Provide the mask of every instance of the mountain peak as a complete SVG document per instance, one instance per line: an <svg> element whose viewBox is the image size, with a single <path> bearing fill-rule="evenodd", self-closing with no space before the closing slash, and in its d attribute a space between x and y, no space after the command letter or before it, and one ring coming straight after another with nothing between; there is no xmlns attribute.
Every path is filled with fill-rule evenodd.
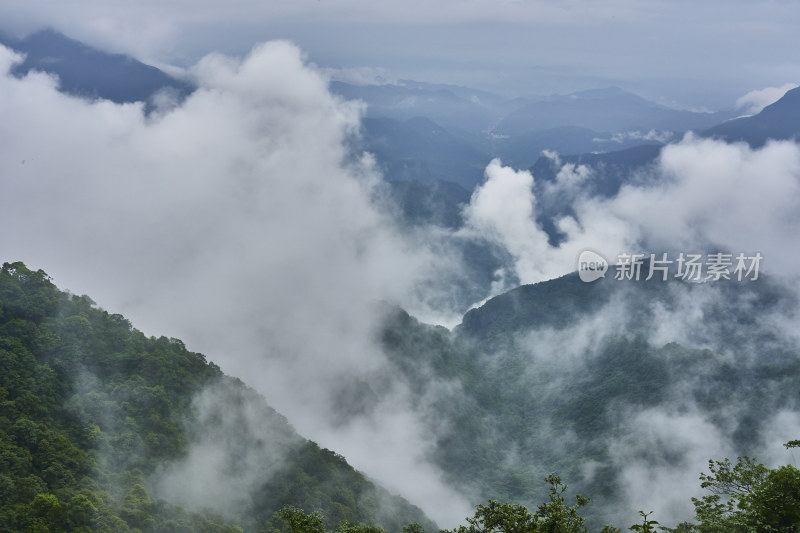
<svg viewBox="0 0 800 533"><path fill-rule="evenodd" d="M607 87L606 88L592 89L575 92L569 95L585 99L603 99L621 97L630 97L641 98L630 92L615 86Z"/></svg>
<svg viewBox="0 0 800 533"><path fill-rule="evenodd" d="M788 91L779 99L775 102L765 107L760 114L766 113L768 115L772 113L783 113L790 111L795 114L800 110L800 87L797 87Z"/></svg>
<svg viewBox="0 0 800 533"><path fill-rule="evenodd" d="M108 53L66 36L52 29L43 29L20 40L8 39L4 43L25 55L25 60L14 68L13 75L22 76L33 70L42 71L59 76L61 91L82 97L107 99L119 103L147 101L157 92L163 89L173 89L183 96L194 90L189 84L171 77L162 71L126 55Z"/></svg>
<svg viewBox="0 0 800 533"><path fill-rule="evenodd" d="M800 136L800 87L788 91L779 100L767 106L759 114L727 121L703 132L703 136L717 137L729 142L744 141L753 147L761 147L770 139L778 140L795 139Z"/></svg>

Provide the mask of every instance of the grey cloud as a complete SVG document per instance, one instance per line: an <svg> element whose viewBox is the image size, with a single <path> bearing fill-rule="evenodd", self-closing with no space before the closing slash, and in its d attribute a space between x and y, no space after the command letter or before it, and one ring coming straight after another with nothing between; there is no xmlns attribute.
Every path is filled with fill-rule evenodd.
<svg viewBox="0 0 800 533"><path fill-rule="evenodd" d="M192 409L197 414L194 420L185 422L190 439L188 456L166 466L154 474L152 482L159 498L189 508L200 510L209 509L229 517L240 516L250 510L252 493L286 467L285 460L288 454L302 445L303 441L288 425L285 419L257 400L254 392L223 382L208 386L194 398Z"/></svg>
<svg viewBox="0 0 800 533"><path fill-rule="evenodd" d="M6 73L17 58L0 47L0 101L2 152L0 159L0 210L15 223L0 228L0 247L7 258L45 269L61 287L91 295L104 308L124 314L145 333L179 338L264 394L271 405L292 419L300 433L351 458L371 476L398 489L442 523L462 516L463 500L436 480L436 470L419 457L415 446L397 446L390 461L376 443L404 435L418 445L428 438L405 402L401 383L394 386L397 392L373 409L386 416L339 427L332 399L350 384L384 379L387 365L374 336L385 300L424 309L435 295L417 288L434 273L435 256L422 242L403 238L373 202L379 178L368 155L350 154L347 140L358 134L361 105L337 100L327 92L327 78L305 65L300 50L285 41L259 45L244 60L211 54L189 70L201 87L184 102L145 117L142 104L123 105L71 98L56 92L57 80L35 73L19 80ZM422 501L413 480L431 479ZM209 454L201 440L198 457Z"/></svg>

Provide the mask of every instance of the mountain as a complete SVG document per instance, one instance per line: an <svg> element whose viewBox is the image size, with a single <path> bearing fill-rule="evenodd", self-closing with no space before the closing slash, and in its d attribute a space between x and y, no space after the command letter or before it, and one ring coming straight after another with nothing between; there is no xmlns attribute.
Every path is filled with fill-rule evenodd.
<svg viewBox="0 0 800 533"><path fill-rule="evenodd" d="M463 225L462 209L470 200L470 191L455 183L444 181L437 181L430 184L424 184L414 180L406 181L393 181L387 182L388 195L400 211L400 220L405 224L413 225L426 224L431 224L452 229L457 229Z"/></svg>
<svg viewBox="0 0 800 533"><path fill-rule="evenodd" d="M273 514L286 504L324 514L329 529L341 522L378 524L395 532L414 521L431 531L436 527L417 508L377 486L347 464L343 457L299 436L285 418L268 406L262 397L236 379L225 375L201 354L190 352L179 339L146 337L122 316L101 310L86 296L77 296L58 290L43 271L31 271L21 263L5 263L0 271L0 517L0 531L212 531L225 532L265 530L272 527Z"/></svg>
<svg viewBox="0 0 800 533"><path fill-rule="evenodd" d="M428 184L440 181L449 181L460 185L470 191L482 178L485 167L492 157L476 149L466 142L456 137L430 119L423 117L415 117L404 121L385 118L363 118L364 143L363 148L374 154L386 180L413 180Z"/></svg>
<svg viewBox="0 0 800 533"><path fill-rule="evenodd" d="M567 154L596 153L622 150L644 144L659 145L679 137L685 131L707 128L733 116L730 112L705 113L670 109L618 88L590 90L565 95L509 100L493 94L462 87L403 80L396 83L379 85L354 85L336 81L330 83L331 91L345 98L363 100L367 105L364 127L364 147L375 153L387 178L391 180L415 180L425 183L441 180L456 182L471 190L481 178L486 162L496 156L511 166L524 167L534 165L544 150Z"/></svg>
<svg viewBox="0 0 800 533"><path fill-rule="evenodd" d="M468 312L456 330L423 324L398 308L388 308L380 339L399 379L407 382L435 440L427 457L444 471L448 483L479 501L491 498L529 504L543 497L543 478L556 470L578 492L594 498L585 511L591 527L618 520L635 471L642 476L674 475L697 464L686 461L699 425L718 446L745 455L757 450L800 401L800 352L795 338L782 335L779 317L793 317L799 306L790 293L769 280L696 284L678 281L620 282L609 276L589 285L573 274L509 291ZM121 316L101 310L88 298L59 291L42 271L31 271L20 263L5 263L0 271L0 495L0 531L45 530L235 531L268 529L277 525L272 513L290 504L309 512L322 511L329 529L339 522L380 524L394 531L411 521L435 528L418 509L378 488L349 466L344 458L303 438L257 394L175 339L146 337ZM688 328L699 310L705 318L698 338L678 334L677 318L688 315ZM377 385L363 393L382 394Z"/></svg>
<svg viewBox="0 0 800 533"><path fill-rule="evenodd" d="M473 132L485 131L502 116L506 108L505 100L491 93L450 85L431 84L400 79L397 83L378 85L355 85L333 80L330 84L330 91L347 99L364 101L367 105L367 116L373 118L389 118L402 121L417 117L424 116L451 131L462 130Z"/></svg>
<svg viewBox="0 0 800 533"><path fill-rule="evenodd" d="M520 135L528 132L545 130L558 127L571 126L586 128L601 132L622 132L637 131L645 133L651 130L666 130L677 132L706 128L729 117L731 113L704 113L673 109L646 100L638 96L618 88L610 88L585 91L564 95L559 95L528 101L522 100L520 106L500 121L492 131L501 135Z"/></svg>
<svg viewBox="0 0 800 533"><path fill-rule="evenodd" d="M541 182L553 182L564 164L585 165L594 170L595 175L582 191L592 196L598 196L611 197L616 195L623 184L628 183L635 179L636 172L654 162L660 153L663 145L657 144L645 144L636 146L623 150L601 153L585 153L577 155L559 155L557 161L552 157L541 156L529 169L539 182L536 186L541 186Z"/></svg>
<svg viewBox="0 0 800 533"><path fill-rule="evenodd" d="M507 251L493 243L469 234L459 235L458 230L464 227L463 209L469 204L472 192L455 183L440 180L429 184L411 181L386 181L380 189L388 211L392 214L399 227L410 233L420 229L432 235L439 235L441 246L461 267L448 282L452 290L445 305L459 309L465 309L475 302L485 298L488 289L496 279L496 273L512 260Z"/></svg>
<svg viewBox="0 0 800 533"><path fill-rule="evenodd" d="M622 185L648 178L643 171L657 159L663 145L655 142L625 149L600 153L583 153L575 156L561 150L557 159L541 155L529 169L536 179L534 192L541 198L545 184L554 182L557 174L564 164L584 165L592 170L593 176L580 191L582 195L610 197L616 195ZM800 134L800 87L789 91L778 101L766 107L756 115L729 120L701 132L701 136L717 138L726 142L745 142L754 148L762 147L769 139L782 140L797 139ZM539 221L548 232L552 242L557 243L559 238L554 227L553 219L571 213L571 205L574 199L570 197L552 198L540 205ZM546 139L553 140L553 136L547 135Z"/></svg>
<svg viewBox="0 0 800 533"><path fill-rule="evenodd" d="M602 89L536 99L509 100L488 92L452 85L400 80L394 84L372 85L355 85L333 80L330 90L344 98L364 100L368 105L364 128L363 148L375 153L386 178L390 180L417 181L424 184L446 181L457 183L469 190L481 181L486 163L495 156L507 163L522 168L534 164L544 149L564 153L587 153L627 147L649 141L643 139L651 130L671 126L678 132L701 123L706 126L719 121L728 115L695 113L668 109L617 88ZM12 70L15 75L21 76L35 69L58 76L63 91L86 98L104 98L117 102L144 101L151 110L153 95L165 90L181 98L194 90L191 85L128 56L103 52L51 30L43 30L20 39L0 35L0 42L25 55L25 60ZM629 126L645 131L630 135Z"/></svg>
<svg viewBox="0 0 800 533"><path fill-rule="evenodd" d="M592 178L584 183L579 191L582 195L608 197L616 196L623 185L633 183L639 183L643 180L642 172L657 160L664 145L656 144L643 144L623 150L601 153L587 153L575 155L559 155L555 157L542 156L529 169L536 179L534 191L537 195L543 195L546 187L556 181L558 174L565 165L585 166L592 170ZM566 195L556 198L550 198L548 204L541 207L547 212L554 214L570 207L575 198Z"/></svg>
<svg viewBox="0 0 800 533"><path fill-rule="evenodd" d="M104 98L118 103L135 102L149 102L157 92L167 90L178 96L185 96L194 89L190 84L172 77L158 69L140 62L126 55L106 53L69 38L52 30L44 30L30 35L21 40L0 36L0 43L25 55L25 60L13 68L13 75L22 76L33 70L41 71L58 76L62 91L85 98Z"/></svg>
<svg viewBox="0 0 800 533"><path fill-rule="evenodd" d="M764 278L757 281L688 283L679 280L617 281L612 267L606 278L586 284L575 274L511 290L468 312L454 331L423 324L399 309L387 319L382 339L393 363L422 399L437 391L434 406L419 407L436 421L431 427L438 440L431 457L447 474L449 482L467 492L476 491L480 498L529 504L545 496L538 481L551 472L558 472L575 490L594 499L585 512L595 527L620 521L631 498L644 498L635 487L674 486L688 468L691 480L720 449L740 455L756 453L784 425L781 416L796 416L800 395L800 347L790 328L773 327L783 318L797 316L798 304L791 292ZM663 524L689 518L674 502L679 500L691 507L685 494L661 493L645 505L659 505L676 513L659 517ZM699 430L709 438L701 443L694 438Z"/></svg>
<svg viewBox="0 0 800 533"><path fill-rule="evenodd" d="M744 141L752 147L761 147L770 139L780 140L797 139L800 134L800 88L795 88L787 92L784 96L774 103L766 107L756 115L729 120L702 132L702 135L722 139L728 142Z"/></svg>
<svg viewBox="0 0 800 533"><path fill-rule="evenodd" d="M556 221L566 216L576 216L574 206L579 197L603 197L608 198L616 196L624 184L641 184L652 179L653 174L648 174L647 169L657 160L662 148L661 144L642 144L623 150L601 153L587 153L576 155L540 156L529 170L535 178L533 192L538 200L537 222L548 235L550 244L556 246L565 237L556 226ZM548 189L554 185L561 170L567 165L587 167L591 172L591 177L582 182L581 187L576 189L558 189L555 195Z"/></svg>
<svg viewBox="0 0 800 533"><path fill-rule="evenodd" d="M645 145L661 145L659 140L643 140L641 136L616 136L608 132L601 133L587 128L572 126L563 126L549 129L524 133L512 136L497 136L493 144L493 154L502 159L503 163L520 168L529 167L534 164L541 158L544 151L556 152L560 154L601 154L612 150L617 152L630 147ZM672 138L672 135L664 134L663 137Z"/></svg>

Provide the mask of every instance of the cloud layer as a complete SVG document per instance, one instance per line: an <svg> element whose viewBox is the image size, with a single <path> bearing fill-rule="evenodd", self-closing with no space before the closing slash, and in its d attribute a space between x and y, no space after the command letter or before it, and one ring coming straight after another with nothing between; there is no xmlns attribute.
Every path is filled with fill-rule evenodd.
<svg viewBox="0 0 800 533"><path fill-rule="evenodd" d="M580 251L589 248L599 251L613 263L620 253L671 253L674 260L678 253L725 251L749 254L761 252L768 272L790 279L797 278L796 265L800 255L791 244L800 227L800 148L793 142L773 142L755 151L743 144L730 145L719 141L700 139L687 135L681 142L665 147L654 168L646 171L648 175L625 186L612 198L586 196L581 185L594 178L592 170L585 166L563 165L555 181L544 185L542 198L536 198L532 189L534 178L528 171L516 171L495 160L487 169L485 182L475 192L466 212L469 228L482 237L506 247L515 259L514 272L524 284L553 278L573 269ZM566 236L558 246L549 245L546 233L536 222L537 204L554 199L567 199L575 213L558 219L555 224Z"/></svg>
<svg viewBox="0 0 800 533"><path fill-rule="evenodd" d="M751 91L739 98L736 102L736 108L741 110L748 115L753 115L758 113L765 107L775 102L784 96L787 91L797 87L797 83L787 83L780 87L769 87Z"/></svg>
<svg viewBox="0 0 800 533"><path fill-rule="evenodd" d="M598 177L589 167L564 163L555 179L534 187L536 175L504 166L496 159L487 168L485 182L475 191L465 213L468 226L464 231L506 248L513 258L505 277L532 284L573 270L580 250L595 249L615 263L618 253L669 253L674 260L680 251L706 253L722 250L763 255L762 271L779 283L788 303L796 292L800 254L794 244L800 225L800 146L793 142L773 142L756 151L743 144L731 144L689 136L664 148L655 164L629 180L614 197L587 196L585 185ZM635 282L610 281L623 284L604 308L558 330L533 325L518 338L532 381L544 374L549 386L543 396L557 405L569 399L564 393L588 367L606 337L639 333L656 349L675 342L692 349L709 349L698 362L697 376L685 376L659 405L647 407L612 403L613 421L608 439L602 445L608 457L605 463L587 462L585 472L588 481L598 468L611 466L621 489L616 509L607 503L604 509L616 524L633 523L636 509L656 510L656 518L668 525L693 518L690 496L700 494L697 477L711 458L733 457L743 452L734 445L733 431L751 407L730 399L712 416L697 406L694 391L703 391L703 382L694 382L726 364L744 368L773 363L782 364L798 350L797 310L763 305L753 285L723 288L710 282L689 292L683 286L670 286L666 292L637 291ZM784 464L788 457L780 445L799 432L797 407L792 400L764 424L755 456L769 465ZM566 238L558 245L551 245L536 218L542 206L554 201L571 206L573 211L556 222ZM558 442L573 438L566 430ZM491 354L487 360L502 359L502 354ZM536 464L537 458L529 458L524 465ZM741 313L741 323L730 318ZM558 164L557 154L547 154ZM777 345L779 356L770 355Z"/></svg>
<svg viewBox="0 0 800 533"><path fill-rule="evenodd" d="M618 0L589 1L505 0L377 2L300 0L296 2L262 2L244 0L223 4L209 0L191 3L191 10L182 1L136 2L77 0L64 7L38 0L21 3L10 0L0 0L0 30L22 33L49 26L98 47L128 53L150 62L190 64L214 49L242 55L256 42L274 38L290 39L310 52L315 63L334 68L386 68L394 77L470 85L513 95L558 93L621 84L638 93L695 107L728 108L738 96L757 87L773 86L800 78L800 67L793 53L799 43L792 22L798 18L800 8L793 2L715 0L703 3Z"/></svg>
<svg viewBox="0 0 800 533"><path fill-rule="evenodd" d="M163 104L158 112L145 117L143 106L84 101L59 94L56 80L37 72L18 80L6 73L18 57L0 47L0 117L0 176L0 209L10 222L0 229L0 247L6 260L22 260L32 267L45 269L61 287L91 295L103 307L126 315L147 334L177 336L262 392L274 407L288 416L302 434L344 454L358 467L381 466L366 472L414 500L414 483L425 485L430 501L450 502L436 507L416 500L440 522L461 517L466 506L438 481L435 469L422 465L417 446L399 446L390 461L376 443L387 436L427 438L403 412L357 426L339 427L337 398L347 397L348 389L377 378L387 366L373 338L384 301L413 304L416 286L431 266L431 254L401 237L375 204L377 176L368 156L349 153L347 140L358 133L361 106L341 101L328 94L326 77L306 66L298 49L285 41L260 44L245 59L209 55L190 70L200 88L183 103ZM401 384L394 399L403 398Z"/></svg>
<svg viewBox="0 0 800 533"><path fill-rule="evenodd" d="M189 69L201 88L183 103L163 101L158 111L146 117L142 105L118 105L73 99L57 92L57 80L35 73L20 80L6 74L18 57L0 47L0 176L0 210L8 222L0 228L0 247L7 260L20 260L49 272L60 286L89 294L107 309L125 314L147 334L177 336L256 388L304 434L344 454L357 467L413 500L445 527L468 515L467 504L446 487L438 471L423 459L435 439L402 383L392 380L375 338L381 301L390 301L427 310L437 300L424 290L435 287L452 264L426 245L449 236L401 236L375 203L377 177L369 156L349 153L346 146L359 127L360 105L337 100L328 93L326 77L306 65L297 47L279 40L256 47L244 60L211 54ZM622 251L668 252L720 246L735 252L762 252L768 273L794 279L799 255L792 245L800 227L800 149L792 142L772 143L759 150L690 137L665 149L646 185L628 184L613 198L589 198L582 193L582 184L594 177L586 167L567 165L539 199L531 192L536 176L492 162L466 211L468 226L455 237L484 239L508 250L514 261L493 289L503 290L503 280L541 281L572 271L579 251L590 246L612 259ZM540 204L556 197L570 199L576 213L557 222L567 240L553 247L534 219ZM663 427L706 428L701 418L658 412ZM217 457L205 442L194 457ZM659 329L658 341L668 342L676 332ZM681 446L706 446L687 436ZM597 338L590 330L581 339Z"/></svg>

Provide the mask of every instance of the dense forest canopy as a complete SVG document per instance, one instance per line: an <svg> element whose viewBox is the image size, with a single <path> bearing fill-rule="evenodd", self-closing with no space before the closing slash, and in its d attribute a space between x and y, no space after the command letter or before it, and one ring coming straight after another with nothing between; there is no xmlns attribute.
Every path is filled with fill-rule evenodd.
<svg viewBox="0 0 800 533"><path fill-rule="evenodd" d="M326 524L374 522L395 531L411 521L434 527L417 508L383 491L349 466L343 457L300 437L260 396L176 339L146 337L123 317L99 309L90 298L59 291L43 270L33 271L20 263L5 263L0 274L0 516L0 531L231 531L264 529L280 507L290 504L326 514ZM201 471L208 476L224 473L234 480L249 479L236 494L201 490L219 485L227 492L226 477L192 477L187 475L208 463L207 455L192 463L194 451L202 448L211 438L223 459L218 470ZM212 510L208 496L225 499L225 505ZM168 493L178 505L155 496Z"/></svg>

